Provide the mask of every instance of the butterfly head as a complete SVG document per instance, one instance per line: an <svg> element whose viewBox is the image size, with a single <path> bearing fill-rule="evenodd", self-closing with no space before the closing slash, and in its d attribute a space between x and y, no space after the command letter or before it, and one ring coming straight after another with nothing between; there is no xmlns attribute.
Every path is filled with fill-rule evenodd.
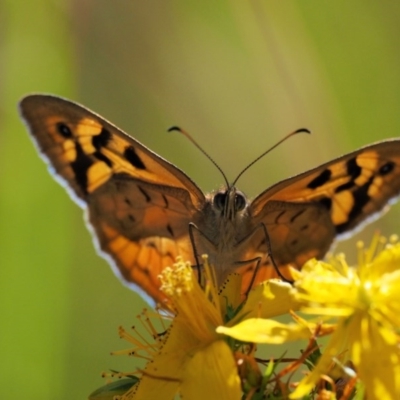
<svg viewBox="0 0 400 400"><path fill-rule="evenodd" d="M215 193L213 199L213 205L215 209L225 218L229 220L233 220L236 216L246 208L248 203L246 196L241 192L237 190L234 186L222 189Z"/></svg>

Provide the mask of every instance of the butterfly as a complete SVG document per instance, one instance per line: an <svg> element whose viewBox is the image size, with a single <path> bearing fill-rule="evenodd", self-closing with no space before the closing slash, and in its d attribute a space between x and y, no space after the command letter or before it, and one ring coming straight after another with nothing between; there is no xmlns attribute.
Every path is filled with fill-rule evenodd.
<svg viewBox="0 0 400 400"><path fill-rule="evenodd" d="M100 116L78 104L50 95L30 95L21 100L20 110L34 141L54 176L66 187L73 198L86 212L86 219L100 253L109 261L117 275L127 284L156 302L161 302L166 298L160 290L159 274L167 266L173 265L178 255L198 267L201 263L200 255L207 254L219 283L235 270L243 276L242 292L245 293L249 286L278 275L290 279L289 266L299 268L312 257L323 258L335 238L349 232L387 207L400 192L400 139L387 140L367 146L303 173L277 183L263 192L251 201L232 184L206 194L182 171Z"/></svg>

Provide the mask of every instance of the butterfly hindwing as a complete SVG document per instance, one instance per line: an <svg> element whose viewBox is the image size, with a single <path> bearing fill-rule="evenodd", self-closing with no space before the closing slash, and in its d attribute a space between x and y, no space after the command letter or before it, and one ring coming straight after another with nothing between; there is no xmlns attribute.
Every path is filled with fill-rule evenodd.
<svg viewBox="0 0 400 400"><path fill-rule="evenodd" d="M173 264L179 254L187 260L192 260L191 246L188 234L188 225L193 218L195 212L190 204L190 197L186 190L151 184L135 179L130 178L123 175L114 177L99 188L91 199L88 209L88 216L102 251L110 255L118 267L119 273L126 282L139 283L141 288L147 292L152 298L160 300L158 276L165 267Z"/></svg>
<svg viewBox="0 0 400 400"><path fill-rule="evenodd" d="M267 279L281 277L287 280L292 280L288 266L300 268L308 260L312 258L322 258L331 246L336 234L328 212L321 204L309 202L287 202L271 200L266 203L259 215L251 217L254 235L246 245L247 249L245 259L259 258L260 262L255 280L256 284ZM243 269L244 281L248 284L253 279L254 269L254 264L253 268ZM270 249L273 253L270 258ZM279 268L279 274L275 269ZM264 225L265 231L261 229Z"/></svg>
<svg viewBox="0 0 400 400"><path fill-rule="evenodd" d="M204 201L204 194L184 173L96 114L72 102L52 96L44 95L33 95L22 99L20 106L21 112L40 151L59 180L66 185L75 200L83 207L87 209L87 216L102 252L111 257L125 281L137 284L155 299L159 300L161 295L155 282L160 271L167 265L171 265L178 254L186 255L190 248L187 227L193 216Z"/></svg>

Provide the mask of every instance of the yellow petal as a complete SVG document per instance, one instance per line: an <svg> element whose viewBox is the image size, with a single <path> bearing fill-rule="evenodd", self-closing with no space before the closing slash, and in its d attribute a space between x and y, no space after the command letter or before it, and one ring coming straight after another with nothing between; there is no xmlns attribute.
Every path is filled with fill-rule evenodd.
<svg viewBox="0 0 400 400"><path fill-rule="evenodd" d="M217 329L217 333L223 334L245 342L262 343L279 344L300 339L309 339L311 335L309 327L305 325L291 324L283 324L273 320L268 319L252 318L251 319L247 319L232 327L219 326Z"/></svg>
<svg viewBox="0 0 400 400"><path fill-rule="evenodd" d="M371 268L371 272L378 277L386 273L390 272L394 272L400 268L400 243L390 246L384 250L379 253L375 258L372 263L373 267Z"/></svg>
<svg viewBox="0 0 400 400"><path fill-rule="evenodd" d="M236 365L231 351L225 341L220 340L212 343L196 352L185 367L185 371L182 377L182 383L180 391L182 398L194 400L214 399L223 400L241 400L241 388Z"/></svg>
<svg viewBox="0 0 400 400"><path fill-rule="evenodd" d="M147 364L135 394L132 398L136 400L142 399L145 400L154 398L158 398L161 392L164 399L173 399L182 381L182 375L185 369L191 353L199 344L198 340L191 331L190 326L179 321L174 321L173 325L167 333L168 337L166 338L165 343L160 352L153 357L152 361Z"/></svg>
<svg viewBox="0 0 400 400"><path fill-rule="evenodd" d="M244 318L270 318L276 316L285 314L292 310L292 311L299 310L299 303L296 302L291 295L292 286L288 283L275 279L271 279L260 284L251 290L245 303L242 309L235 318L230 321L228 325L231 326L237 323Z"/></svg>
<svg viewBox="0 0 400 400"><path fill-rule="evenodd" d="M359 334L365 336L359 338L358 343L362 343L362 346L352 346L350 356L353 361L360 379L364 384L366 393L369 400L378 399L400 399L400 357L397 338L394 333L380 326L372 319L364 318L363 325L364 331ZM353 328L349 325L349 329Z"/></svg>

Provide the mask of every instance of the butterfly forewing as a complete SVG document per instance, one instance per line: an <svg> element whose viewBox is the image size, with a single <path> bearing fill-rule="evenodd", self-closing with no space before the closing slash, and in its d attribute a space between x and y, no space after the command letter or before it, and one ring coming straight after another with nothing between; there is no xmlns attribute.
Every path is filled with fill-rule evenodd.
<svg viewBox="0 0 400 400"><path fill-rule="evenodd" d="M24 98L20 104L21 112L40 150L55 169L57 174L67 181L68 186L72 187L79 198L83 198L109 179L114 173L125 173L142 180L157 184L163 184L173 187L178 187L188 190L192 203L197 206L205 200L202 192L186 174L104 119L91 111L75 103L56 97L48 95L32 95Z"/></svg>
<svg viewBox="0 0 400 400"><path fill-rule="evenodd" d="M324 207L329 213L337 234L341 234L354 228L362 222L383 210L390 200L394 199L400 194L400 140L394 139L369 145L354 152L322 165L314 169L283 181L271 187L256 198L252 205L255 218L263 214L263 210L267 203L272 200L276 201L318 203Z"/></svg>

